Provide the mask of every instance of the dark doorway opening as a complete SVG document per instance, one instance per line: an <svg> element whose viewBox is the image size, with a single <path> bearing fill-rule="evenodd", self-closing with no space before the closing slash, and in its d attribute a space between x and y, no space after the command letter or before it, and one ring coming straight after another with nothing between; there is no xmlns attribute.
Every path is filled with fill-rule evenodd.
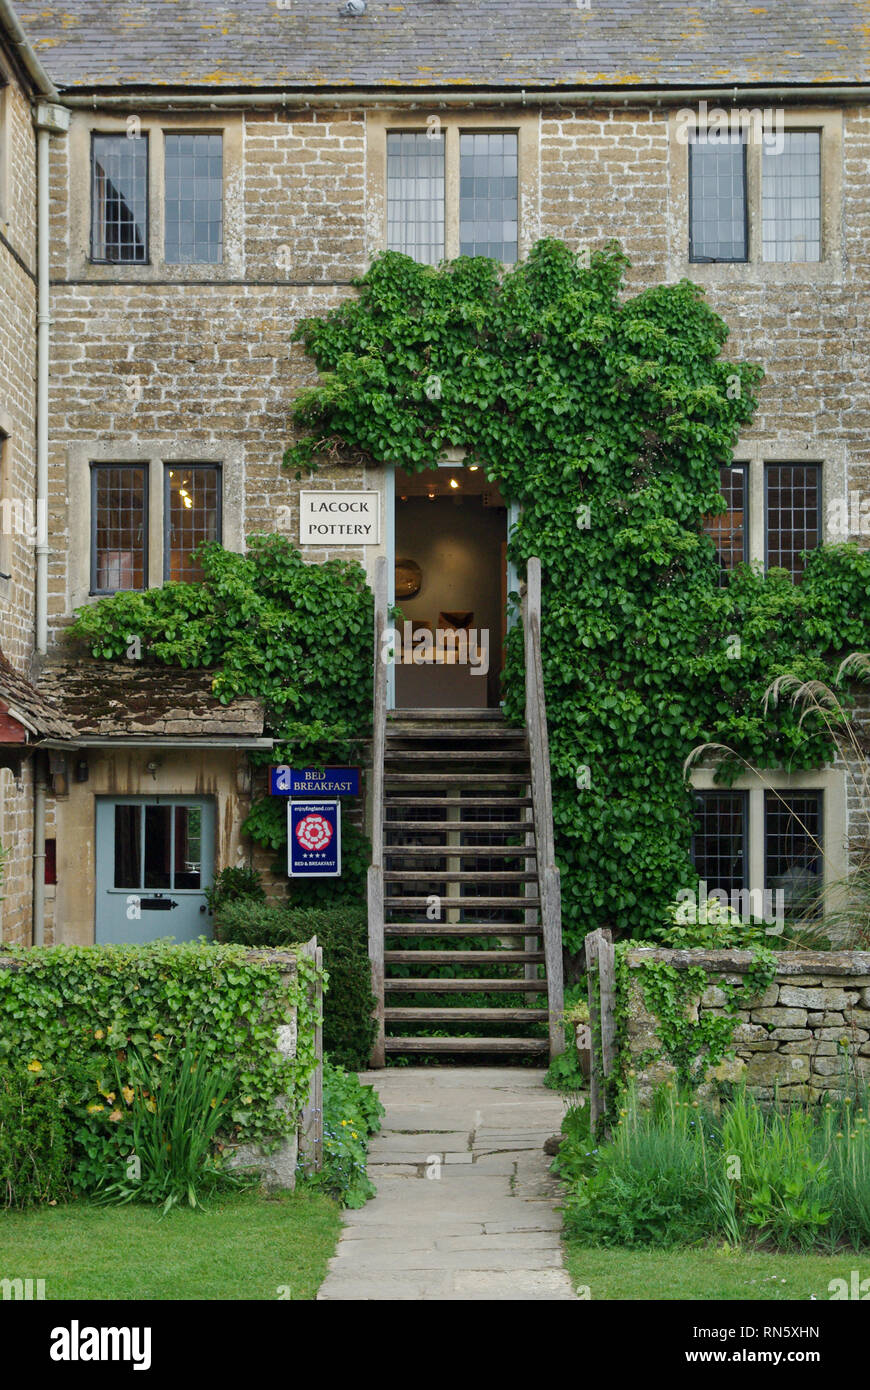
<svg viewBox="0 0 870 1390"><path fill-rule="evenodd" d="M396 605L403 616L398 625L403 639L396 666L396 708L495 708L499 705L506 630L507 584L507 507L496 485L489 481L482 470L459 465L413 474L397 469L395 484Z"/></svg>

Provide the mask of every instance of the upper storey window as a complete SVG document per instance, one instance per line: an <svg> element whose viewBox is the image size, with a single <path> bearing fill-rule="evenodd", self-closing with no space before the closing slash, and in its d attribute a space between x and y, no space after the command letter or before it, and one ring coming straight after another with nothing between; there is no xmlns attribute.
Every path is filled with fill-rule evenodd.
<svg viewBox="0 0 870 1390"><path fill-rule="evenodd" d="M823 251L821 183L822 131L780 128L756 133L751 127L733 132L697 129L689 134L689 260L695 263L762 262L801 263L822 261Z"/></svg>
<svg viewBox="0 0 870 1390"><path fill-rule="evenodd" d="M402 252L425 264L435 264L448 255L485 255L509 264L517 262L519 243L519 136L517 131L466 131L450 126L427 131L407 130L386 133L386 224L388 249Z"/></svg>
<svg viewBox="0 0 870 1390"><path fill-rule="evenodd" d="M493 133L460 134L460 252L465 255L485 255L506 263L516 263L518 246L518 138L515 132Z"/></svg>
<svg viewBox="0 0 870 1390"><path fill-rule="evenodd" d="M785 568L797 582L805 569L804 554L815 550L822 542L823 468L819 462L766 462L761 466L740 462L720 469L720 485L725 504L724 510L703 518L703 530L714 540L723 577L743 561L764 562L765 568ZM752 491L755 495L753 508L749 503ZM757 515L759 524L755 525L753 512Z"/></svg>
<svg viewBox="0 0 870 1390"><path fill-rule="evenodd" d="M746 145L743 136L731 136L723 143L708 143L695 137L689 147L690 169L690 259L694 261L743 261L747 259L748 237L746 182Z"/></svg>
<svg viewBox="0 0 870 1390"><path fill-rule="evenodd" d="M150 265L153 254L167 265L220 265L224 259L224 155L221 131L174 133L155 128L150 132L92 132L91 239L91 261L100 265Z"/></svg>
<svg viewBox="0 0 870 1390"><path fill-rule="evenodd" d="M223 164L222 155L222 138L220 133L165 134L165 238L164 257L167 263L220 263L222 259Z"/></svg>
<svg viewBox="0 0 870 1390"><path fill-rule="evenodd" d="M818 261L821 256L821 170L820 131L783 131L781 144L762 150L762 230L763 260L768 261Z"/></svg>
<svg viewBox="0 0 870 1390"><path fill-rule="evenodd" d="M387 193L388 249L401 252L422 263L434 265L444 258L445 250L445 144L443 135L412 131L391 133L387 137Z"/></svg>
<svg viewBox="0 0 870 1390"><path fill-rule="evenodd" d="M92 211L91 256L94 261L112 263L142 264L148 261L148 136L94 134L92 141Z"/></svg>

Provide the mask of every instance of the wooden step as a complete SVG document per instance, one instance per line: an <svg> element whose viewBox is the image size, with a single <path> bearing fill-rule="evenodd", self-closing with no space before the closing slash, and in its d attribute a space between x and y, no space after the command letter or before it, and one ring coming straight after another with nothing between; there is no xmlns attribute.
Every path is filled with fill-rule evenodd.
<svg viewBox="0 0 870 1390"><path fill-rule="evenodd" d="M506 834L533 833L534 826L532 821L484 821L476 822L458 821L405 821L397 820L383 822L384 830L419 832L453 832L460 831L464 834L481 834L496 833L500 835Z"/></svg>
<svg viewBox="0 0 870 1390"><path fill-rule="evenodd" d="M388 724L386 730L387 744L403 740L414 741L429 740L462 741L480 739L489 742L499 741L519 743L526 746L526 733L522 728L508 727L501 728L484 725L477 727L470 725L445 726L441 728L434 728L430 725L418 724Z"/></svg>
<svg viewBox="0 0 870 1390"><path fill-rule="evenodd" d="M407 787L411 785L432 787L477 786L527 785L531 775L527 772L484 773L470 772L460 773L446 771L442 773L386 773L384 779L385 787Z"/></svg>
<svg viewBox="0 0 870 1390"><path fill-rule="evenodd" d="M536 858L535 846L507 846L501 845L489 846L437 845L427 846L413 845L405 846L385 844L383 850L385 855L419 858L436 856L444 858L455 857L503 858L507 859L522 858Z"/></svg>
<svg viewBox="0 0 870 1390"><path fill-rule="evenodd" d="M482 908L520 911L539 906L538 896L522 897L517 896L493 897L472 896L452 899L442 894L444 908L471 909L478 909ZM424 910L429 906L429 896L385 895L384 903L386 911L403 909ZM437 935L439 932L433 930L430 934ZM471 927L477 924L464 924Z"/></svg>
<svg viewBox="0 0 870 1390"><path fill-rule="evenodd" d="M404 807L418 808L423 807L435 807L440 808L459 807L470 810L480 808L506 808L512 810L522 807L531 807L533 803L531 796L476 797L429 796L425 797L417 797L398 794L394 796L386 793L386 805L389 809ZM451 824L451 828L467 828L468 823L460 822ZM384 825L402 824L384 819ZM500 827L507 822L492 822Z"/></svg>
<svg viewBox="0 0 870 1390"><path fill-rule="evenodd" d="M469 1007L389 1007L385 1008L385 1022L390 1023L412 1022L429 1024L448 1023L500 1023L504 1022L533 1023L548 1020L548 1009L541 1009L516 1007L504 1008Z"/></svg>
<svg viewBox="0 0 870 1390"><path fill-rule="evenodd" d="M522 922L514 923L499 922L495 923L415 922L387 922L384 927L384 936L431 937L473 937L486 936L509 937L524 937L541 936L542 927L534 925L529 926Z"/></svg>
<svg viewBox="0 0 870 1390"><path fill-rule="evenodd" d="M399 965L408 964L479 965L488 964L543 964L545 960L545 953L536 951L530 952L505 948L499 951L479 950L432 950L428 949L412 950L385 950L383 963Z"/></svg>
<svg viewBox="0 0 870 1390"><path fill-rule="evenodd" d="M386 1036L385 1049L388 1054L421 1053L449 1054L454 1053L486 1054L507 1053L546 1055L550 1052L547 1039L511 1038L482 1038L406 1037Z"/></svg>
<svg viewBox="0 0 870 1390"><path fill-rule="evenodd" d="M434 881L444 883L460 883L473 884L478 882L531 883L537 882L538 876L536 871L502 870L493 870L481 871L476 869L460 870L442 870L430 865L420 865L419 867L405 870L386 870L383 874L384 881L390 883L402 882L409 883Z"/></svg>
<svg viewBox="0 0 870 1390"><path fill-rule="evenodd" d="M406 720L438 724L443 723L486 721L496 721L504 723L504 716L501 709L459 708L426 708L408 707L387 712L387 728Z"/></svg>
<svg viewBox="0 0 870 1390"><path fill-rule="evenodd" d="M548 992L546 980L527 980L523 978L508 979L435 978L408 978L393 977L385 979L385 993L498 993L529 992L539 994Z"/></svg>
<svg viewBox="0 0 870 1390"><path fill-rule="evenodd" d="M507 749L442 749L410 750L390 747L388 743L385 753L385 763L397 761L426 763L435 762L508 762L512 763L523 762L528 766L528 757L524 749L513 750Z"/></svg>

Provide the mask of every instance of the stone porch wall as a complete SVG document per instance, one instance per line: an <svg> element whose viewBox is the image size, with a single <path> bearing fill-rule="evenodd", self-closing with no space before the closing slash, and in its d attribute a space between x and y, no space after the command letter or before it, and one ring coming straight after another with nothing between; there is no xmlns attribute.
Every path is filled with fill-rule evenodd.
<svg viewBox="0 0 870 1390"><path fill-rule="evenodd" d="M700 1092L713 1095L718 1081L743 1082L761 1099L821 1100L827 1092L841 1092L847 1082L870 1080L870 952L808 952L777 953L777 974L766 990L740 1008L733 1036L733 1056L708 1071ZM645 1003L642 985L643 965L658 961L682 969L701 966L710 981L702 995L691 1000L691 1016L697 1018L700 1012L724 1017L727 1003L722 981L741 987L755 957L748 951L673 950L641 947L626 954L629 976L626 1046L641 1097L648 1098L656 1086L675 1077L675 1068L663 1055L641 1065L643 1055L662 1045L658 1022Z"/></svg>

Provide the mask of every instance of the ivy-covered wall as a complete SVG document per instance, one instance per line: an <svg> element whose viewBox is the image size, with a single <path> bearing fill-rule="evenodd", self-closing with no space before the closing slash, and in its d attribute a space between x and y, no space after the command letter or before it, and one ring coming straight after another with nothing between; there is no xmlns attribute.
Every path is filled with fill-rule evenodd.
<svg viewBox="0 0 870 1390"><path fill-rule="evenodd" d="M564 944L577 953L588 930L607 925L616 936L653 937L666 904L696 879L688 857L693 823L684 759L700 743L726 744L737 755L721 769L725 781L744 766L798 770L822 767L835 753L830 731L816 714L802 718L787 701L765 709L765 691L784 672L834 685L841 654L870 647L870 553L853 544L827 545L811 556L799 585L783 570L739 569L723 586L712 541L701 530L704 516L723 510L719 468L729 463L764 391L761 366L725 357L728 327L688 279L626 295L627 258L615 243L592 255L588 265L561 241L543 240L510 272L485 258L461 258L437 269L385 252L358 283L358 296L295 332L320 371L319 383L294 400L296 432L283 460L298 478L334 459L359 467L433 468L448 448L460 448L523 510L510 544L520 574L533 553L543 564L543 658L549 718L557 856L562 871ZM215 667L220 698L252 693L266 702L278 757L350 759L370 721L371 601L360 566L334 561L311 567L282 536L253 537L247 557L207 548L205 582L107 599L80 613L76 627L98 657L122 654L130 632L140 633L146 659ZM285 834L281 808L263 797L245 825L256 842L282 853ZM522 720L524 683L520 631L508 643L504 702L508 718ZM345 846L355 866L347 891L360 891L367 846L358 836Z"/></svg>
<svg viewBox="0 0 870 1390"><path fill-rule="evenodd" d="M71 1095L79 1160L77 1179L82 1188L122 1178L133 1146L133 1088L122 1086L132 1054L158 1070L190 1040L206 1067L232 1075L226 1119L219 1136L232 1160L258 1167L270 1184L293 1187L297 1147L297 1125L318 1062L316 1044L318 971L314 959L300 951L249 951L240 945L173 944L165 940L146 946L7 948L0 952L0 1067L9 1056L35 1073L60 1080Z"/></svg>
<svg viewBox="0 0 870 1390"><path fill-rule="evenodd" d="M765 710L764 691L783 672L834 683L840 653L870 647L870 555L853 544L827 546L812 555L800 585L786 571L741 569L723 586L712 542L702 532L703 516L723 510L719 469L729 463L765 389L760 366L725 358L728 327L688 279L625 295L626 258L615 243L592 255L588 267L561 241L543 240L508 274L485 259L462 258L437 270L387 252L360 281L358 299L300 327L299 335L321 371L320 385L296 399L298 435L284 460L299 473L334 455L422 469L435 466L446 448L462 448L523 509L510 546L520 574L529 556L540 555L543 569L543 652L566 947L577 953L587 931L606 925L617 935L654 936L666 904L696 879L689 860L693 810L683 763L695 745L714 742L730 746L739 757L722 770L726 780L745 765L794 771L822 766L836 750L820 718L801 718L787 702ZM514 629L506 671L506 712L523 718L521 633Z"/></svg>

